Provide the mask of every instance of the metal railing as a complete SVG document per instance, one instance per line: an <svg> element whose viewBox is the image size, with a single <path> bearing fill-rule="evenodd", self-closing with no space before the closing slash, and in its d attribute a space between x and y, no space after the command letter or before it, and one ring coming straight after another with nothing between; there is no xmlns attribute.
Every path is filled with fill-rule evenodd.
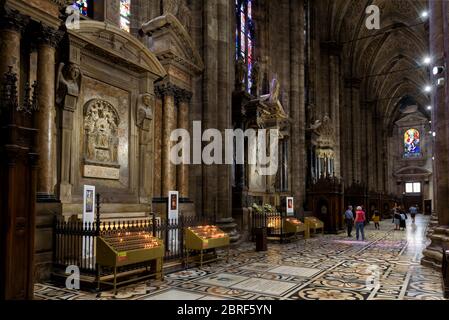
<svg viewBox="0 0 449 320"><path fill-rule="evenodd" d="M61 218L55 217L53 237L53 264L55 268L66 268L67 266L74 265L78 267L82 273L96 275L98 270L95 257L95 250L97 238L103 234L113 232L145 231L164 241L165 251L164 262L181 260L185 257L184 240L185 228L214 223L214 218L184 216L181 214L178 219L162 219L156 218L154 213L150 219L131 220L108 222L101 222L99 218L100 214L100 205L98 202L97 207L97 217L95 223L85 223L78 221L62 221ZM86 254L85 248L93 248L93 254ZM100 199L98 193L96 199Z"/></svg>

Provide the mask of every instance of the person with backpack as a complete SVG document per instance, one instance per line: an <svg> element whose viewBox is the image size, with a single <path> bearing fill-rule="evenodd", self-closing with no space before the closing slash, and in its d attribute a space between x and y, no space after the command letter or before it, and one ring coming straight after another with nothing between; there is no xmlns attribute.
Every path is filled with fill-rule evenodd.
<svg viewBox="0 0 449 320"><path fill-rule="evenodd" d="M406 228L406 221L408 218L406 213L405 210L401 210L400 213L400 229L401 227L403 232Z"/></svg>
<svg viewBox="0 0 449 320"><path fill-rule="evenodd" d="M418 212L417 206L412 206L409 208L409 212L410 214L412 219L412 223L415 223L415 219L416 215Z"/></svg>
<svg viewBox="0 0 449 320"><path fill-rule="evenodd" d="M354 223L353 207L352 206L348 206L348 208L344 214L345 221L347 228L347 233L348 237L352 237L352 235L351 235Z"/></svg>

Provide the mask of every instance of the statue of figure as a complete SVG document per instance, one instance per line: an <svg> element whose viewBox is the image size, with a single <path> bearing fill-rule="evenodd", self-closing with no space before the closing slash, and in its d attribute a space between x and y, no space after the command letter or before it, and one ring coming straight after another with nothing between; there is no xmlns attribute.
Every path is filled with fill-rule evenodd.
<svg viewBox="0 0 449 320"><path fill-rule="evenodd" d="M186 3L183 0L180 5L178 10L178 14L177 18L180 20L181 24L185 27L186 31L190 34L191 29L191 25L192 15L191 11L188 7Z"/></svg>
<svg viewBox="0 0 449 320"><path fill-rule="evenodd" d="M172 14L175 16L177 16L178 15L181 3L181 0L164 0L163 3L163 13L164 15L168 13Z"/></svg>
<svg viewBox="0 0 449 320"><path fill-rule="evenodd" d="M270 90L270 102L275 102L279 101L280 89L280 84L276 77L274 77L271 83Z"/></svg>
<svg viewBox="0 0 449 320"><path fill-rule="evenodd" d="M239 57L239 58L236 63L235 72L235 81L236 89L240 90L244 90L244 83L245 77L247 73L247 67L244 59L242 58L244 57Z"/></svg>
<svg viewBox="0 0 449 320"><path fill-rule="evenodd" d="M252 94L258 96L259 92L260 80L260 66L259 59L257 59L253 64L251 77L252 85L251 90Z"/></svg>
<svg viewBox="0 0 449 320"><path fill-rule="evenodd" d="M143 128L144 122L147 119L151 120L153 117L153 112L154 98L152 95L148 94L142 94L139 96L137 110L136 123L138 127Z"/></svg>
<svg viewBox="0 0 449 320"><path fill-rule="evenodd" d="M79 67L74 64L70 64L66 66L64 63L59 63L58 74L56 84L56 103L60 106L73 111L76 109L76 104L79 94L81 78L81 73Z"/></svg>

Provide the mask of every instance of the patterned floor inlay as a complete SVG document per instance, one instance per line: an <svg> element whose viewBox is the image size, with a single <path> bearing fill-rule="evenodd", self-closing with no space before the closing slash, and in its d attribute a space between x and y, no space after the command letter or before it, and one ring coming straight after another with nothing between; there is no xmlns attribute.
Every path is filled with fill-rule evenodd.
<svg viewBox="0 0 449 320"><path fill-rule="evenodd" d="M373 225L368 225L365 231L366 240L358 242L342 234L336 235L317 235L305 241L301 239L296 242L282 244L270 242L268 252L255 252L255 243L244 243L235 249L231 250L229 263L221 261L198 268L167 274L164 281L152 280L119 288L117 295L110 291L95 293L58 287L51 284L35 284L35 299L44 300L104 300L114 299L145 300L217 300L228 299L251 300L366 300L443 300L441 276L439 272L420 265L421 254L428 241L425 236L428 221L427 217L418 216L415 225L409 221L406 231L394 231L390 220L381 222L381 230L374 230Z"/></svg>

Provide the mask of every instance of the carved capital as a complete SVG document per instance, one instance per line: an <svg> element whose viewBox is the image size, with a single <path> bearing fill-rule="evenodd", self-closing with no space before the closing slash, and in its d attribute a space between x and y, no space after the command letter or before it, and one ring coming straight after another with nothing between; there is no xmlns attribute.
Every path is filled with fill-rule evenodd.
<svg viewBox="0 0 449 320"><path fill-rule="evenodd" d="M21 32L28 24L30 20L28 16L23 15L18 12L20 11L9 9L10 8L5 8L1 10L0 15L0 29L6 29L13 30L19 32Z"/></svg>
<svg viewBox="0 0 449 320"><path fill-rule="evenodd" d="M186 102L186 103L190 102L190 101L192 97L192 93L184 89L180 89L180 88L176 91L175 96L175 100L179 103Z"/></svg>
<svg viewBox="0 0 449 320"><path fill-rule="evenodd" d="M36 37L37 43L42 44L48 45L52 47L56 48L61 40L62 40L64 33L60 30L55 29L51 27L41 24L39 30L36 34Z"/></svg>
<svg viewBox="0 0 449 320"><path fill-rule="evenodd" d="M159 98L161 98L165 96L172 96L174 97L176 102L178 103L183 102L190 102L190 101L192 97L192 93L189 91L181 88L173 84L169 83L163 83L155 86L155 95Z"/></svg>
<svg viewBox="0 0 449 320"><path fill-rule="evenodd" d="M165 96L171 96L175 97L178 87L170 83L160 83L162 84L157 84L155 87L155 93L158 98L162 98Z"/></svg>

